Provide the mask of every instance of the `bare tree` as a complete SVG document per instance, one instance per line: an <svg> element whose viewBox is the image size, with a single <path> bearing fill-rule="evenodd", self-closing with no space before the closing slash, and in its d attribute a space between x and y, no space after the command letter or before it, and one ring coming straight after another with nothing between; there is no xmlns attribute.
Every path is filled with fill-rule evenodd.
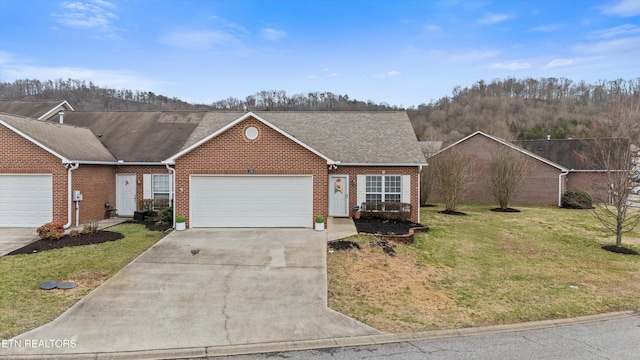
<svg viewBox="0 0 640 360"><path fill-rule="evenodd" d="M628 139L598 139L595 146L586 154L581 154L592 163L594 168L601 169L599 173L594 173L590 185L591 194L594 199L594 208L591 213L598 219L605 229L616 235L616 248L622 247L622 235L632 231L640 224L640 211L629 204L628 199L631 192L631 151Z"/></svg>
<svg viewBox="0 0 640 360"><path fill-rule="evenodd" d="M440 193L445 204L445 212L455 212L461 202L465 199L475 182L476 171L474 158L469 154L457 148L450 148L429 158L429 176L432 188Z"/></svg>
<svg viewBox="0 0 640 360"><path fill-rule="evenodd" d="M501 209L507 209L515 196L518 190L524 183L529 175L531 165L529 159L526 155L508 148L502 145L493 152L490 167L490 177L491 179L490 186L492 193L500 208Z"/></svg>

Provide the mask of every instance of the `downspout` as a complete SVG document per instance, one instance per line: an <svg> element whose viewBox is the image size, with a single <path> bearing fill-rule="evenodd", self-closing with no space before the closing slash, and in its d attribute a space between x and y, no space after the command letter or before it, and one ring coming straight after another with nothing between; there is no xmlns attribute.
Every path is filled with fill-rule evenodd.
<svg viewBox="0 0 640 360"><path fill-rule="evenodd" d="M172 176L172 182L171 180L172 186L172 195L173 195L171 199L173 200L172 208L173 214L173 227L175 230L175 226L176 222L175 223L176 214L175 187L175 169L170 167L169 164L165 164L166 167L169 172L171 172Z"/></svg>
<svg viewBox="0 0 640 360"><path fill-rule="evenodd" d="M418 170L418 177L417 182L418 180L418 187L417 185L418 191L418 204L417 208L418 212L418 221L416 222L420 223L421 215L420 217L421 211L421 194L422 188L421 190L422 177L423 165L419 165Z"/></svg>
<svg viewBox="0 0 640 360"><path fill-rule="evenodd" d="M71 225L72 219L72 209L73 205L72 196L72 176L71 172L79 167L79 163L76 163L71 165L68 169L68 222L64 225L64 229L68 229Z"/></svg>
<svg viewBox="0 0 640 360"><path fill-rule="evenodd" d="M569 171L563 171L560 175L559 173L558 192L558 207L562 207L562 195L563 191L562 182L562 177L568 175Z"/></svg>

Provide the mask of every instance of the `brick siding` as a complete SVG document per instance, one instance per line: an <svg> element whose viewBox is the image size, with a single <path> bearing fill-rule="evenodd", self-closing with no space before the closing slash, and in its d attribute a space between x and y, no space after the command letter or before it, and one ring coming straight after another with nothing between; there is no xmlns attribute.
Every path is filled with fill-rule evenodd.
<svg viewBox="0 0 640 360"><path fill-rule="evenodd" d="M333 169L329 171L329 175L348 175L349 179L349 211L351 212L354 207L357 203L357 175L382 175L384 171L385 175L411 175L411 192L410 192L412 208L411 221L419 222L419 167L400 167L378 166L342 166L338 165L337 169ZM330 190L327 187L326 192Z"/></svg>
<svg viewBox="0 0 640 360"><path fill-rule="evenodd" d="M524 184L518 190L512 203L514 205L558 205L558 184L561 171L557 168L522 153L522 157L528 157L531 162L530 174ZM477 168L477 175L471 191L464 201L475 203L496 203L490 188L490 165L493 153L500 146L505 146L482 135L476 135L454 146L471 155L475 160ZM428 201L441 201L442 197L434 188L429 197ZM567 180L563 178L563 183Z"/></svg>
<svg viewBox="0 0 640 360"><path fill-rule="evenodd" d="M255 119L250 118L237 124L226 131L176 160L176 193L175 197L176 213L187 216L187 227L189 227L189 180L191 174L230 174L247 175L250 168L256 174L304 174L313 176L313 214L327 216L328 208L327 200L328 196L327 164L325 160L259 121ZM251 125L258 129L260 135L254 140L248 140L244 135L244 130ZM310 227L313 220L309 219Z"/></svg>

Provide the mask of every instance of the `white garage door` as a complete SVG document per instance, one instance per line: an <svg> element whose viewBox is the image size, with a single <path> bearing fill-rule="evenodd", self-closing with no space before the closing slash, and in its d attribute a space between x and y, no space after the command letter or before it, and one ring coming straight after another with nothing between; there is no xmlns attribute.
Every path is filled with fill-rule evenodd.
<svg viewBox="0 0 640 360"><path fill-rule="evenodd" d="M52 175L41 175L21 174L17 175L9 174L0 175L0 227L36 227L52 221Z"/></svg>
<svg viewBox="0 0 640 360"><path fill-rule="evenodd" d="M313 222L313 180L311 176L203 176L193 175L191 179L190 192L191 206L190 227L311 227Z"/></svg>

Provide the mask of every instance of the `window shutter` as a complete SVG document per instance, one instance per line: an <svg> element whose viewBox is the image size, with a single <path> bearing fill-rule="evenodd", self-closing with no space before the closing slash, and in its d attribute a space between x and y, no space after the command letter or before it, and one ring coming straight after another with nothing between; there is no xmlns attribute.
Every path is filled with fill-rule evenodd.
<svg viewBox="0 0 640 360"><path fill-rule="evenodd" d="M151 199L153 198L152 193L152 175L150 174L143 174L143 199Z"/></svg>
<svg viewBox="0 0 640 360"><path fill-rule="evenodd" d="M402 195L401 202L406 203L411 203L411 176L409 175L403 175L402 178Z"/></svg>
<svg viewBox="0 0 640 360"><path fill-rule="evenodd" d="M361 206L362 203L365 202L366 196L366 175L357 175L357 196L356 205Z"/></svg>

